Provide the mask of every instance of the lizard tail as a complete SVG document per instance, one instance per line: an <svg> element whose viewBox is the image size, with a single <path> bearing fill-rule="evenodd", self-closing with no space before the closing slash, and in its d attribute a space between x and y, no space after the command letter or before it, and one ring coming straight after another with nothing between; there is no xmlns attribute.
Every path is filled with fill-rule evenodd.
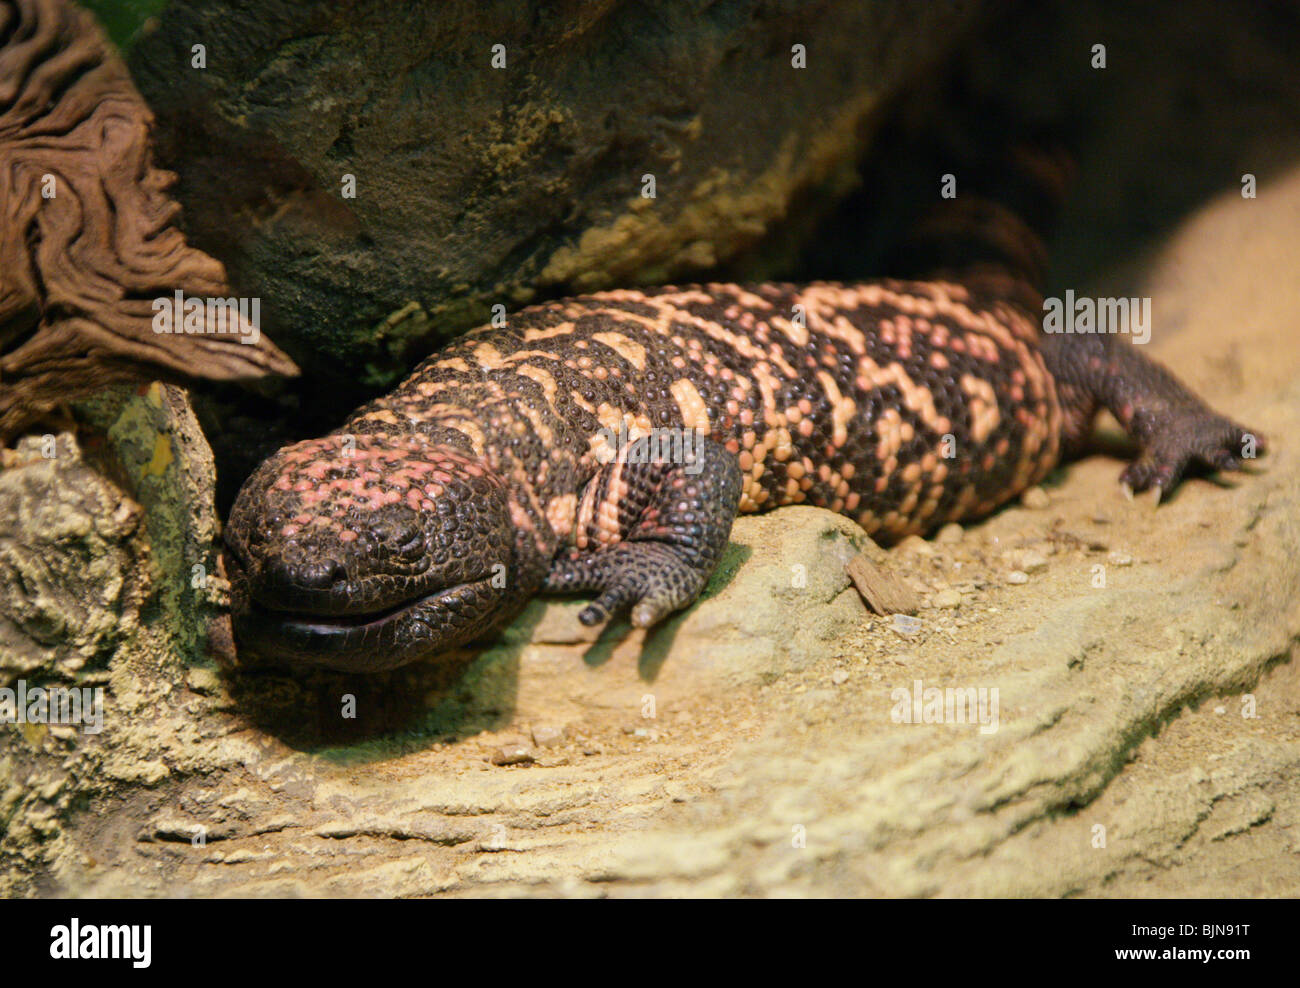
<svg viewBox="0 0 1300 988"><path fill-rule="evenodd" d="M1059 142L1039 139L1016 142L995 156L975 164L952 168L940 176L940 199L921 216L901 244L894 267L923 279L957 281L976 291L1014 301L1039 318L1049 269L1047 242L1074 177L1074 156Z"/></svg>

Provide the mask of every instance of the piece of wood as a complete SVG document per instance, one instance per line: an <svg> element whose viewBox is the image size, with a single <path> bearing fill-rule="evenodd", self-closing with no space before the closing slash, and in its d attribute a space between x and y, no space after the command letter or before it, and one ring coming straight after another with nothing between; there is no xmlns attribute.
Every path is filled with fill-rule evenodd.
<svg viewBox="0 0 1300 988"><path fill-rule="evenodd" d="M915 614L920 607L920 600L915 592L899 579L888 574L873 563L865 553L860 553L846 564L848 575L870 608L880 615L898 613Z"/></svg>
<svg viewBox="0 0 1300 988"><path fill-rule="evenodd" d="M176 335L154 333L154 299L171 297L226 298L229 292L222 263L189 245L174 224L180 209L166 193L176 177L154 166L149 140L153 117L92 15L64 0L0 0L0 231L0 441L6 440L60 404L116 382L159 379L183 382L195 379L240 380L298 373L292 361L259 332L256 343L244 320L216 335L204 309L202 333Z"/></svg>

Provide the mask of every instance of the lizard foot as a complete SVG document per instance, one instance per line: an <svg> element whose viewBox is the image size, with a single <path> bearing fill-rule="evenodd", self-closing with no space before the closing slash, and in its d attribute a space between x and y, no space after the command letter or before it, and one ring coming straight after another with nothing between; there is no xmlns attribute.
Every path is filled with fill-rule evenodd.
<svg viewBox="0 0 1300 988"><path fill-rule="evenodd" d="M1179 408L1151 415L1148 428L1149 437L1142 443L1140 456L1124 470L1120 481L1130 489L1139 492L1159 487L1161 499L1178 484L1190 467L1211 471L1240 469L1244 462L1264 453L1267 447L1264 437L1198 404L1193 406Z"/></svg>
<svg viewBox="0 0 1300 988"><path fill-rule="evenodd" d="M705 585L712 567L692 563L678 550L667 544L644 541L620 544L600 553L576 559L559 560L555 563L547 582L547 589L559 592L571 592L580 588L600 588L600 595L578 614L583 625L594 626L630 609L632 625L648 628L673 612L692 603Z"/></svg>

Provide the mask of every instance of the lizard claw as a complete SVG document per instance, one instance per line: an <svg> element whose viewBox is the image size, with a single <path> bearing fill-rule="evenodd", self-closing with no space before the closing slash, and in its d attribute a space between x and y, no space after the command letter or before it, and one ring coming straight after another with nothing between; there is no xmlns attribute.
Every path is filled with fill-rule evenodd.
<svg viewBox="0 0 1300 988"><path fill-rule="evenodd" d="M1263 437L1203 407L1174 413L1157 426L1157 435L1146 444L1139 458L1125 469L1120 482L1132 491L1160 490L1160 500L1177 485L1190 468L1204 471L1237 470L1248 460L1266 451L1266 443Z"/></svg>
<svg viewBox="0 0 1300 988"><path fill-rule="evenodd" d="M613 616L631 610L630 620L635 627L646 628L656 624L672 612L688 605L696 598L707 580L709 570L693 564L672 547L656 543L625 543L608 551L601 561L609 564L607 584L597 599L579 611L578 620L587 627L602 624Z"/></svg>

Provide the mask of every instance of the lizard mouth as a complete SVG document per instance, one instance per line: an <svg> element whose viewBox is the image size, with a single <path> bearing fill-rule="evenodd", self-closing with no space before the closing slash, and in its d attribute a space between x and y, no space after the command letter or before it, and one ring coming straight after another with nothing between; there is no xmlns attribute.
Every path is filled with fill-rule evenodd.
<svg viewBox="0 0 1300 988"><path fill-rule="evenodd" d="M254 601L253 607L277 618L282 626L302 629L310 633L329 635L354 630L377 629L410 613L416 608L437 603L440 599L451 599L462 593L486 583L486 579L442 589L407 602L374 612L337 615L319 614L268 608Z"/></svg>
<svg viewBox="0 0 1300 988"><path fill-rule="evenodd" d="M233 615L235 636L240 645L263 659L293 666L317 666L341 671L367 673L391 669L434 656L462 644L486 630L498 610L490 576L448 587L379 611L341 615L318 614L272 609L251 598L236 604Z"/></svg>

